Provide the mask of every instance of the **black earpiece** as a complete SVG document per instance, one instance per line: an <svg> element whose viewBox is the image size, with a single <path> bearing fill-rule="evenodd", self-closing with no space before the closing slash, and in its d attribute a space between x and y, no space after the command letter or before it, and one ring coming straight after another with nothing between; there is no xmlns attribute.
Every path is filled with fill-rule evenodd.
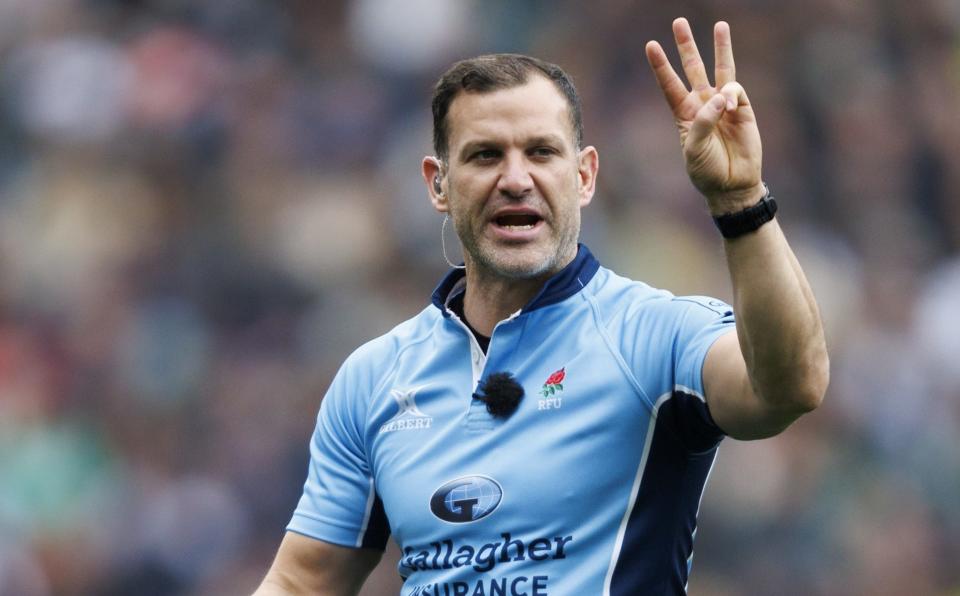
<svg viewBox="0 0 960 596"><path fill-rule="evenodd" d="M442 196L443 192L440 177L436 175L433 180L433 185L435 193Z"/></svg>

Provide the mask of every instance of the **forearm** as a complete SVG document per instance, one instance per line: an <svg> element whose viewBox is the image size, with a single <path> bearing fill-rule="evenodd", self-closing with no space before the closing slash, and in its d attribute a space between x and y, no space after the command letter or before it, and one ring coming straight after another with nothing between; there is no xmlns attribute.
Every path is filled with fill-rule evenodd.
<svg viewBox="0 0 960 596"><path fill-rule="evenodd" d="M358 593L364 581L380 559L382 551L366 548L348 548L317 540L292 532L286 532L275 559L261 584L252 596L298 596L302 595L351 596Z"/></svg>
<svg viewBox="0 0 960 596"><path fill-rule="evenodd" d="M319 587L306 585L303 581L298 580L296 574L286 573L275 566L270 569L260 585L252 596L295 596L311 594L316 594Z"/></svg>
<svg viewBox="0 0 960 596"><path fill-rule="evenodd" d="M771 406L799 413L811 410L820 403L828 383L829 367L822 323L814 296L801 267L775 218L754 232L723 242L732 282L738 339L752 387L758 398Z"/></svg>
<svg viewBox="0 0 960 596"><path fill-rule="evenodd" d="M295 576L285 575L272 568L252 596L305 596L309 595L338 596L347 596L357 594L363 581L332 581L315 583L310 585L302 581L298 581Z"/></svg>
<svg viewBox="0 0 960 596"><path fill-rule="evenodd" d="M268 575L253 594L252 596L292 596L300 593L288 584L272 577Z"/></svg>

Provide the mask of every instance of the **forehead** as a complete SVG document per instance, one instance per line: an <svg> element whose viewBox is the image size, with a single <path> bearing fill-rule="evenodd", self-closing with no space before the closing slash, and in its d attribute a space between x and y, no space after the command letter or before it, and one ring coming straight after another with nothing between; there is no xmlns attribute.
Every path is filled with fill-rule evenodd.
<svg viewBox="0 0 960 596"><path fill-rule="evenodd" d="M452 102L447 116L449 133L448 142L452 152L465 143L486 140L501 142L520 141L524 138L550 135L559 136L573 144L573 127L569 106L564 96L551 81L544 77L531 75L530 80L522 85L483 93L461 92Z"/></svg>

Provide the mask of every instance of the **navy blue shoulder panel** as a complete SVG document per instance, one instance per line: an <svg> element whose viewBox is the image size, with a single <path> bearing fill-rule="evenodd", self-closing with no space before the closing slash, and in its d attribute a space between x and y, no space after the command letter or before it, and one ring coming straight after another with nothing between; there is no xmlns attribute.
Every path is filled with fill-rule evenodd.
<svg viewBox="0 0 960 596"><path fill-rule="evenodd" d="M548 279L537 295L523 308L523 312L528 312L563 301L580 291L593 277L599 269L600 264L585 245L579 243L577 257L558 273ZM465 271L461 269L453 269L443 278L432 294L432 302L445 316L449 316L444 305L449 294L456 285L465 275Z"/></svg>
<svg viewBox="0 0 960 596"><path fill-rule="evenodd" d="M361 540L361 548L370 548L384 551L391 532L388 519L381 499L378 493L372 506L366 530Z"/></svg>

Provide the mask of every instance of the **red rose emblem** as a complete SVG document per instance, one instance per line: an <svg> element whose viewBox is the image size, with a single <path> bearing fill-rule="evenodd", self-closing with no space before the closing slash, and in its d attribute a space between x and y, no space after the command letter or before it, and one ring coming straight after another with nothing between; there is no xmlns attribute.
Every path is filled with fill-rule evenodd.
<svg viewBox="0 0 960 596"><path fill-rule="evenodd" d="M565 369L563 368L550 375L545 384L548 385L555 385L560 383L564 380L565 376Z"/></svg>
<svg viewBox="0 0 960 596"><path fill-rule="evenodd" d="M563 387L562 382L565 377L565 369L561 368L550 375L540 390L541 395L545 398L554 395L558 392L563 392Z"/></svg>

